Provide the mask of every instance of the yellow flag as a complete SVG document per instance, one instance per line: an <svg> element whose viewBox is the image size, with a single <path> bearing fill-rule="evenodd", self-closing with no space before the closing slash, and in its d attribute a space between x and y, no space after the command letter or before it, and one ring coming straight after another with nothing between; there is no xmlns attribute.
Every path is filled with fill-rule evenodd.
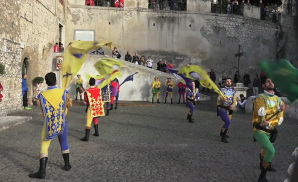
<svg viewBox="0 0 298 182"><path fill-rule="evenodd" d="M178 72L178 74L182 74L186 77L193 80L199 80L202 86L215 91L215 92L219 94L223 97L225 97L224 95L214 82L212 81L207 73L204 69L199 66L193 65L189 65L191 66L186 66L181 68Z"/></svg>
<svg viewBox="0 0 298 182"><path fill-rule="evenodd" d="M85 61L86 59L87 53L92 50L97 49L103 46L107 46L112 47L112 42L106 42L86 41L73 41L67 48L64 54L64 61L62 65L62 71L61 69L62 75L62 85L65 90L69 84L72 80L74 76L76 76L82 65Z"/></svg>
<svg viewBox="0 0 298 182"><path fill-rule="evenodd" d="M110 74L115 70L117 70L121 68L123 64L121 61L116 60L112 58L104 58L100 61L99 61L94 65L99 74L102 75L106 74Z"/></svg>
<svg viewBox="0 0 298 182"><path fill-rule="evenodd" d="M119 77L122 77L121 66L122 68L123 63L120 61L110 58L104 58L100 61L99 61L94 65L96 69L99 73L101 75L96 75L96 76L85 73L86 77L88 80L92 77L96 80L96 84L98 88L102 88L107 85L111 83L110 82Z"/></svg>

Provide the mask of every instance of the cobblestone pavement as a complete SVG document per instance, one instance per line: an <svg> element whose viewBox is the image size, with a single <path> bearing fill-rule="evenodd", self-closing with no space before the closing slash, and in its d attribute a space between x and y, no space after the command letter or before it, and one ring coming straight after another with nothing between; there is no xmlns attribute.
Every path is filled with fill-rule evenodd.
<svg viewBox="0 0 298 182"><path fill-rule="evenodd" d="M89 143L78 140L84 136L85 121L86 117L84 106L75 106L71 108L68 120L69 133L68 140L71 154L70 159L72 168L69 172L61 169L64 165L59 145L58 139L52 141L49 152L46 181L176 181L215 182L219 181L228 182L256 182L260 171L258 167L259 161L258 157L260 150L260 146L252 141L252 125L251 121L252 115L238 112L234 113L229 133L230 139L228 144L220 142L219 132L222 124L220 118L216 116L215 103L215 97L212 97L212 101L198 103L193 117L195 124L188 123L186 119L187 108L182 104L152 104L148 102L129 104L124 104L117 109L110 112L110 116L100 118L100 137L90 136ZM33 120L0 132L0 156L0 181L44 181L42 180L31 180L27 175L38 170L39 166L38 158L40 149L40 140L41 128L43 123L39 107L35 106L33 110L14 113L12 115L32 116ZM268 172L267 177L270 182L280 182L286 180L288 167L292 162L291 154L298 144L298 121L286 119L283 125L279 126L279 136L275 144L276 152L272 166L278 170L274 172ZM95 131L92 127L91 134Z"/></svg>

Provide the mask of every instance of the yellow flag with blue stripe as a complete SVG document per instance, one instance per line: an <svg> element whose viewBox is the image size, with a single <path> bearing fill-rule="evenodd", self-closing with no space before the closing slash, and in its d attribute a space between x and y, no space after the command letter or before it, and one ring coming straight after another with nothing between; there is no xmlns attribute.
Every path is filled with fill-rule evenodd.
<svg viewBox="0 0 298 182"><path fill-rule="evenodd" d="M65 90L69 84L80 69L83 63L85 62L87 54L89 51L97 49L103 46L108 46L112 49L112 42L107 42L87 41L74 41L70 43L70 44L67 48L64 54L64 60L62 66L61 73L62 71L62 86Z"/></svg>
<svg viewBox="0 0 298 182"><path fill-rule="evenodd" d="M181 74L186 77L193 80L199 80L202 86L215 91L216 93L220 94L223 98L225 97L224 95L214 82L211 79L205 70L199 66L195 65L189 65L191 66L186 66L181 68L178 72L178 74Z"/></svg>

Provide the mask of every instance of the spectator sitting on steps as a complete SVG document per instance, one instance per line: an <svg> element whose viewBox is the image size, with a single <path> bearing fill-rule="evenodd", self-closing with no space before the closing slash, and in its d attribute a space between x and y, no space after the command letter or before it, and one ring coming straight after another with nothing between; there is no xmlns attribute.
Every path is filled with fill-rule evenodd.
<svg viewBox="0 0 298 182"><path fill-rule="evenodd" d="M243 111L241 112L245 112L246 101L247 101L243 94L240 94L240 100L237 96L237 107L238 107Z"/></svg>

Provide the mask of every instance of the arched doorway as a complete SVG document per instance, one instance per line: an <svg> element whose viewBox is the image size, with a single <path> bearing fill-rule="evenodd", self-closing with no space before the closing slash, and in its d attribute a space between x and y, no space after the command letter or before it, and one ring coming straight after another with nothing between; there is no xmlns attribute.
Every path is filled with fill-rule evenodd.
<svg viewBox="0 0 298 182"><path fill-rule="evenodd" d="M22 66L22 75L27 74L29 67L29 65L28 58L24 58L24 60Z"/></svg>

